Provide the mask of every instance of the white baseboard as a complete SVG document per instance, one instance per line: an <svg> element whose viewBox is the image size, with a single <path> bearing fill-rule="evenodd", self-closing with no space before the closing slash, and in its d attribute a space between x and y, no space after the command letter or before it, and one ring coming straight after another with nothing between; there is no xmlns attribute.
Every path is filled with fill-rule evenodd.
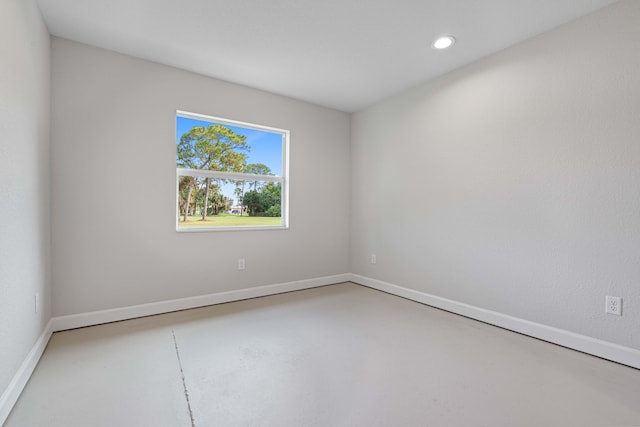
<svg viewBox="0 0 640 427"><path fill-rule="evenodd" d="M230 302L312 288L349 281L349 273L317 278L263 286L171 300L124 307L56 317L52 319L54 332L106 323L153 315L188 309Z"/></svg>
<svg viewBox="0 0 640 427"><path fill-rule="evenodd" d="M359 275L351 274L352 282L441 309L503 328L529 336L586 353L635 368L640 370L640 350L627 347L560 329L518 318L455 301Z"/></svg>
<svg viewBox="0 0 640 427"><path fill-rule="evenodd" d="M9 414L19 397L37 365L48 343L53 331L52 326L52 321L50 320L34 345L26 357L9 384L0 397L0 426L4 424Z"/></svg>

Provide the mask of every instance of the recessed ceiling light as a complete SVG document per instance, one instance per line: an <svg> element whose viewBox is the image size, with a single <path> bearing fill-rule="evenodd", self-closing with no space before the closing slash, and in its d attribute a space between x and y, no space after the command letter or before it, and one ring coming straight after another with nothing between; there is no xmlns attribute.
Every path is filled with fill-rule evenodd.
<svg viewBox="0 0 640 427"><path fill-rule="evenodd" d="M456 39L452 36L442 36L444 37L439 37L433 44L433 48L440 50L448 48L454 44Z"/></svg>

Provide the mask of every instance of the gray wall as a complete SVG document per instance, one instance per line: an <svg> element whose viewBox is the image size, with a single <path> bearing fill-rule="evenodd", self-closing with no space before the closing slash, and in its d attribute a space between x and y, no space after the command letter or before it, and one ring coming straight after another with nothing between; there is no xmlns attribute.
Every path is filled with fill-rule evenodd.
<svg viewBox="0 0 640 427"><path fill-rule="evenodd" d="M54 295L53 310L55 316L72 314L345 273L349 270L349 156L350 116L346 114L62 39L53 38L52 47L52 202ZM175 233L175 113L178 109L291 130L290 159L290 229L276 231ZM246 258L246 271L238 272L236 259Z"/></svg>
<svg viewBox="0 0 640 427"><path fill-rule="evenodd" d="M34 2L30 0L3 0L0 4L0 300L0 395L4 391L50 319L50 250L49 131L50 77L49 69L50 47L49 35ZM34 308L34 296L37 292L41 297L41 310L36 314Z"/></svg>
<svg viewBox="0 0 640 427"><path fill-rule="evenodd" d="M640 349L640 104L640 1L624 1L389 99L352 116L352 217L351 260L354 273L528 320ZM604 313L605 294L624 297L624 316L619 318ZM368 263L369 253L377 253L376 265Z"/></svg>

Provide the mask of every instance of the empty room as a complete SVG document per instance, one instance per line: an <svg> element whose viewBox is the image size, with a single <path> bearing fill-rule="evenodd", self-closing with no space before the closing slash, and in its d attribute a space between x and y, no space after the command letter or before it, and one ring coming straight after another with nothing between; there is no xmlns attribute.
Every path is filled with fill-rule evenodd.
<svg viewBox="0 0 640 427"><path fill-rule="evenodd" d="M279 426L640 426L640 14L640 0L343 0L339 1L99 0L0 0L0 425L5 427L58 426Z"/></svg>

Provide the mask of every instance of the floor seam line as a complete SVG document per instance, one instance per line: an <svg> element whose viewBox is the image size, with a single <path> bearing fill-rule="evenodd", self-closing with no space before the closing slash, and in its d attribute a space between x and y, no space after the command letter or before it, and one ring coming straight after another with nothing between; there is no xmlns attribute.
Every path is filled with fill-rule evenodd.
<svg viewBox="0 0 640 427"><path fill-rule="evenodd" d="M190 404L190 400L183 368L180 356L177 342L174 329L172 327L172 334L177 358L181 376L183 386L184 394L186 399L189 416L191 423L191 427L196 427L191 406Z"/></svg>

